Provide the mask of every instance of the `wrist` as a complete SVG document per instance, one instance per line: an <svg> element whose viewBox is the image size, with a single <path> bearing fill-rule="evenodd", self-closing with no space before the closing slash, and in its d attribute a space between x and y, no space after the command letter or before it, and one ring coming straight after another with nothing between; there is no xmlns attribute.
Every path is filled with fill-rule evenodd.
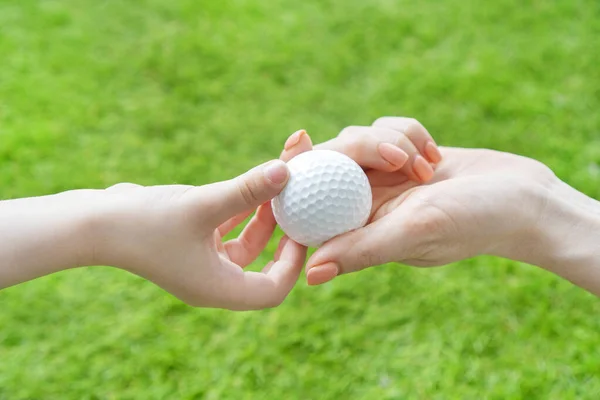
<svg viewBox="0 0 600 400"><path fill-rule="evenodd" d="M56 218L56 224L60 227L56 232L59 245L64 249L64 257L61 262L63 269L82 267L96 265L94 221L97 217L97 204L101 203L100 190L83 189L64 192L54 195L48 196L49 202L53 203L55 207L49 207L49 213Z"/></svg>
<svg viewBox="0 0 600 400"><path fill-rule="evenodd" d="M89 216L85 199L80 198L85 191L72 191L53 195L4 201L0 202L0 236L4 244L0 248L0 287L9 286L67 269L89 265L90 255L90 238L87 227ZM83 197L90 196L86 193Z"/></svg>
<svg viewBox="0 0 600 400"><path fill-rule="evenodd" d="M86 241L85 263L89 266L108 266L126 269L129 264L128 254L136 251L132 238L138 237L144 232L144 228L134 229L144 223L135 219L136 212L127 201L126 197L110 193L105 190L98 190L94 199L85 214L82 231Z"/></svg>
<svg viewBox="0 0 600 400"><path fill-rule="evenodd" d="M543 208L527 239L523 243L530 246L518 260L543 268L595 293L600 294L600 252L598 243L600 243L600 203L575 190L557 178L556 184L540 192Z"/></svg>
<svg viewBox="0 0 600 400"><path fill-rule="evenodd" d="M89 254L90 265L111 266L144 276L147 268L148 254L163 244L168 237L167 226L170 220L166 215L167 207L151 207L145 210L147 199L136 197L135 189L128 193L117 189L98 190L98 200L93 202L94 206L86 225L91 244ZM157 219L160 220L161 232L157 234L155 227ZM123 190L132 189L126 183Z"/></svg>

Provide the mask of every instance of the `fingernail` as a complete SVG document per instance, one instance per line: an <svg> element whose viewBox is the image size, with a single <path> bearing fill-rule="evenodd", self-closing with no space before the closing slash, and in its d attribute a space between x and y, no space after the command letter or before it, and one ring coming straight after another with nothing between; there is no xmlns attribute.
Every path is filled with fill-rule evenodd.
<svg viewBox="0 0 600 400"><path fill-rule="evenodd" d="M421 156L417 155L413 163L413 171L421 180L425 182L430 180L434 176L434 171L430 164Z"/></svg>
<svg viewBox="0 0 600 400"><path fill-rule="evenodd" d="M337 264L333 262L329 262L310 268L307 272L307 283L312 286L313 285L318 285L323 284L330 281L336 277L339 272L339 268Z"/></svg>
<svg viewBox="0 0 600 400"><path fill-rule="evenodd" d="M380 143L378 147L378 151L382 158L392 165L397 168L401 168L405 164L409 157L408 154L398 147L393 145L390 143Z"/></svg>
<svg viewBox="0 0 600 400"><path fill-rule="evenodd" d="M288 176L288 170L287 166L283 161L279 160L273 160L265 166L264 170L264 174L267 179L272 183L276 185L280 185L286 181Z"/></svg>
<svg viewBox="0 0 600 400"><path fill-rule="evenodd" d="M430 162L435 164L439 163L442 159L442 155L437 145L432 141L428 141L424 148L426 155Z"/></svg>
<svg viewBox="0 0 600 400"><path fill-rule="evenodd" d="M306 134L306 130L298 130L289 137L286 141L284 145L284 150L288 150L298 144L302 136L302 135Z"/></svg>

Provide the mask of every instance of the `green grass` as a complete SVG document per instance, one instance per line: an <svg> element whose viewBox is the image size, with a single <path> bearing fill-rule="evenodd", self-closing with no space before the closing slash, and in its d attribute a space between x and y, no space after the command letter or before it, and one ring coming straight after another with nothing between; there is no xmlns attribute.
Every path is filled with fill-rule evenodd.
<svg viewBox="0 0 600 400"><path fill-rule="evenodd" d="M332 137L346 125L367 124L381 115L409 115L420 119L443 145L495 148L531 156L549 164L561 178L590 195L600 198L600 3L596 0L519 1L515 0L417 2L384 0L228 1L0 0L0 198L45 194L78 187L104 187L122 181L150 184L201 184L229 178L277 155L288 133L305 127L317 142ZM307 287L302 280L280 308L246 314L189 308L151 284L121 271L100 267L61 273L0 292L0 399L597 399L600 394L598 342L600 304L596 298L537 268L491 258L478 258L445 268L421 270L391 265L344 277L321 287Z"/></svg>

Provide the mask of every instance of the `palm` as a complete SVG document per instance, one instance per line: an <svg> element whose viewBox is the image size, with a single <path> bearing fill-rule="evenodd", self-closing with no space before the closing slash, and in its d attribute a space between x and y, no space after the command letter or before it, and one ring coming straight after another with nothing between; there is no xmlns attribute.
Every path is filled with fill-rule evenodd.
<svg viewBox="0 0 600 400"><path fill-rule="evenodd" d="M396 172L385 172L373 170L367 171L373 190L374 207L372 213L374 217L380 216L382 208L387 208L387 203L391 201L397 202L399 196L405 195L411 189L411 194L439 194L439 183L445 182L443 196L448 196L447 190L452 190L453 185L457 188L468 187L470 183L484 178L488 181L502 177L509 178L530 179L540 184L550 185L554 180L554 175L550 169L538 161L512 154L483 149L443 148L444 159L437 167L435 176L431 181L424 185L411 181L403 174ZM446 182L453 180L452 186L448 187ZM461 195L469 193L461 191Z"/></svg>
<svg viewBox="0 0 600 400"><path fill-rule="evenodd" d="M488 150L445 148L443 151L444 159L438 166L434 179L423 185L419 185L396 173L383 173L379 171L368 171L373 188L374 205L371 222L384 221L388 215L394 214L411 226L423 226L422 221L436 221L429 224L426 229L435 230L440 237L444 236L446 245L444 249L415 249L414 258L405 262L415 265L442 265L474 254L463 254L465 247L453 242L468 241L474 244L478 241L489 242L489 238L482 237L478 232L504 232L504 227L513 229L515 225L527 223L522 215L535 215L540 209L524 210L508 215L502 215L492 212L498 205L498 199L518 205L521 201L522 191L516 189L521 187L525 190L534 185L550 186L555 182L554 175L546 166L534 160L510 154ZM473 245L471 249L477 249L481 246ZM497 218L488 218L494 214Z"/></svg>
<svg viewBox="0 0 600 400"><path fill-rule="evenodd" d="M553 180L554 174L547 166L535 160L513 154L484 149L446 148L443 150L444 160L440 165L433 182L446 179L469 176L496 175L526 177L537 181L544 184L550 184Z"/></svg>

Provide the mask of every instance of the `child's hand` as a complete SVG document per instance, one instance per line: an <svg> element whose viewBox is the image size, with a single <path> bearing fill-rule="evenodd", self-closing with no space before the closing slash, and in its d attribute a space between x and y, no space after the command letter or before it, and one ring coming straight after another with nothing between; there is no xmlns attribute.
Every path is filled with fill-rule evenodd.
<svg viewBox="0 0 600 400"><path fill-rule="evenodd" d="M95 215L91 228L94 245L94 256L89 264L115 266L147 278L191 305L239 310L258 309L276 306L283 301L296 282L306 257L306 249L285 237L281 241L273 261L267 264L262 272L244 272L243 268L255 260L267 244L275 228L269 201L281 191L287 181L289 172L283 162L276 160L258 167L235 179L199 187L189 186L163 186L143 187L131 184L119 184L101 192L98 201L94 201ZM258 207L254 217L238 238L223 243L222 238L242 221Z"/></svg>

